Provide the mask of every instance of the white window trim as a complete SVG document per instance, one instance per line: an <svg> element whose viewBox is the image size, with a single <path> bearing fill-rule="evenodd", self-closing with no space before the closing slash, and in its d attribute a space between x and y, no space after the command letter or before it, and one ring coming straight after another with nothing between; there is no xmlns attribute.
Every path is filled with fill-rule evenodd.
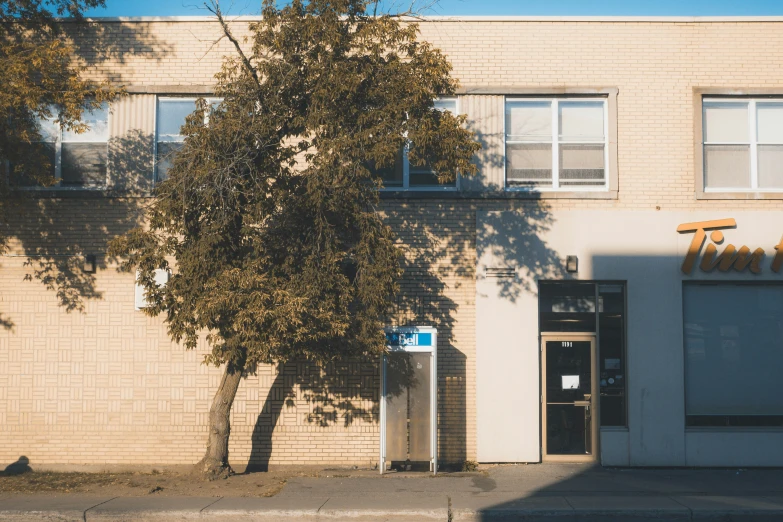
<svg viewBox="0 0 783 522"><path fill-rule="evenodd" d="M159 137L160 136L158 127L159 117L160 102L172 100L181 101L193 101L195 111L195 103L198 99L203 98L210 104L221 103L224 99L211 96L196 96L186 95L182 96L172 95L156 95L154 117L153 125L155 130L153 146L153 187L160 182L158 178L158 143L162 141L170 143L180 143L184 142L184 137L180 134L175 135L167 134L166 136L171 138L182 137L182 139L172 139L160 140ZM209 120L209 111L205 115L205 125Z"/></svg>
<svg viewBox="0 0 783 522"><path fill-rule="evenodd" d="M757 104L778 104L783 103L783 98L720 97L703 97L702 102L702 181L705 193L724 193L728 192L739 193L776 193L783 194L783 188L763 188L758 186L758 145L783 145L779 143L759 143L757 133ZM707 184L706 156L704 152L704 148L709 145L749 145L750 151L750 171L751 187L722 187L710 188ZM706 106L711 103L747 105L748 115L748 131L749 143L708 141L704 139L704 131L706 119Z"/></svg>
<svg viewBox="0 0 783 522"><path fill-rule="evenodd" d="M63 129L59 121L54 121L54 125L57 130L57 135L54 142L55 148L54 178L57 182L53 185L45 187L39 186L32 186L18 187L18 189L28 191L48 191L52 190L63 191L89 191L104 190L108 187L110 174L110 165L111 161L107 161L106 172L106 177L102 184L95 185L71 186L64 186L61 184L62 176L62 159ZM108 102L104 102L107 108L107 139L104 141L89 140L85 141L70 141L67 143L105 143L106 146L107 158L109 153L109 142L111 138L111 119L112 115L111 106ZM33 143L53 143L45 140L39 140ZM58 114L57 108L53 108L53 113Z"/></svg>
<svg viewBox="0 0 783 522"><path fill-rule="evenodd" d="M523 97L515 96L506 96L504 100L502 121L503 135L504 173L504 190L510 192L518 192L533 193L546 192L550 193L557 192L609 192L610 175L609 148L609 113L607 97L589 97L527 96ZM559 148L560 150L558 111L559 103L570 101L599 101L603 103L604 121L604 142L594 142L604 144L604 186L597 186L581 187L577 185L559 187ZM513 144L520 143L544 143L552 145L552 177L553 187L537 187L509 186L507 173L508 169L508 163L506 151L509 143ZM510 101L548 101L552 103L552 140L544 142L528 141L507 141L506 112L506 103Z"/></svg>
<svg viewBox="0 0 783 522"><path fill-rule="evenodd" d="M460 190L460 181L461 177L458 172L455 177L455 181L454 185L447 186L425 185L420 185L410 186L410 164L408 158L409 145L406 143L403 153L402 163L403 175L403 187L382 187L379 191L388 192L452 192ZM438 97L435 101L448 100L454 100L455 104L455 116L460 114L460 101L459 96Z"/></svg>

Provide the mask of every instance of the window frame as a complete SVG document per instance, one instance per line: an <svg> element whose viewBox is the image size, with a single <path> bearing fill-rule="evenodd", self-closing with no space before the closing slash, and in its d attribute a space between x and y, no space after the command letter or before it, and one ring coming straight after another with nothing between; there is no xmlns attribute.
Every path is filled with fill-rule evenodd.
<svg viewBox="0 0 783 522"><path fill-rule="evenodd" d="M599 373L596 377L599 381L600 390L600 376L603 360L601 352L601 336L600 327L601 323L600 290L602 286L620 286L623 300L622 321L622 373L624 377L623 390L623 424L605 425L600 423L601 402L599 397L598 407L599 411L599 431L627 431L629 426L629 371L628 355L629 351L628 342L628 280L600 279L539 279L537 283L538 301L536 307L538 318L537 325L539 340L545 335L564 335L587 334L595 336ZM542 320L544 313L542 295L542 286L550 285L555 286L563 283L591 285L593 289L595 324L594 330L552 331L543 329ZM539 359L539 373L541 363Z"/></svg>
<svg viewBox="0 0 783 522"><path fill-rule="evenodd" d="M702 102L702 126L706 120L706 109L709 104L742 105L747 106L748 143L730 142L715 142L704 140L704 131L702 131L702 174L705 192L753 192L780 193L783 197L783 187L777 188L764 188L759 186L759 164L758 149L759 145L783 145L783 143L774 143L760 142L758 135L758 109L759 105L783 103L783 98L741 97L703 97ZM750 176L750 188L739 187L711 188L707 186L706 155L704 155L704 148L710 145L745 145L749 146Z"/></svg>
<svg viewBox="0 0 783 522"><path fill-rule="evenodd" d="M694 167L695 200L783 200L783 188L775 189L752 188L746 189L717 188L711 189L706 188L706 177L704 151L704 101L710 101L729 102L733 101L742 102L753 100L783 103L783 89L778 88L770 89L765 89L693 87ZM757 155L755 159L751 158L751 168L755 168L757 173ZM758 130L753 129L754 135Z"/></svg>
<svg viewBox="0 0 783 522"><path fill-rule="evenodd" d="M195 104L198 99L203 98L211 105L215 103L221 103L224 99L206 94L155 94L154 129L153 152L153 173L152 186L154 187L161 182L158 175L158 162L159 126L160 103L167 100L186 101L193 101L195 111ZM209 120L209 113L206 113L204 123L207 124ZM170 143L183 143L184 139L180 141L171 140ZM175 136L182 136L180 133Z"/></svg>
<svg viewBox="0 0 783 522"><path fill-rule="evenodd" d="M456 174L454 184L441 186L435 185L410 185L410 163L408 157L409 145L407 142L402 152L402 179L403 183L401 187L391 187L384 186L379 189L382 192L398 193L403 192L456 192L460 190L461 186L460 181L461 177L459 173ZM460 114L460 98L457 94L453 96L445 96L436 98L434 101L454 100L455 104L455 116Z"/></svg>
<svg viewBox="0 0 783 522"><path fill-rule="evenodd" d="M56 107L52 107L52 111L53 115L57 115L52 123L56 131L56 137L54 142L43 139L35 141L34 143L54 143L54 169L53 176L57 183L50 186L23 186L17 187L18 190L29 191L103 191L108 189L110 176L111 175L110 168L111 163L109 145L111 140L112 110L112 104L104 101L101 105L106 109L106 141L71 141L65 142L78 144L87 143L105 143L107 160L106 167L106 174L102 184L70 185L62 185L62 174L63 134L65 131L58 120L59 112ZM5 162L8 170L10 163ZM92 112L85 109L85 112Z"/></svg>
<svg viewBox="0 0 783 522"><path fill-rule="evenodd" d="M571 193L575 194L594 193L604 194L613 191L613 179L614 171L610 149L612 129L610 122L611 113L610 108L611 98L610 94L598 95L565 95L506 95L503 102L502 125L504 165L503 190L507 192L518 192L536 194L544 194ZM559 185L560 165L560 144L565 143L584 144L588 142L561 142L559 134L559 102L578 102L601 101L603 106L604 130L604 141L595 143L603 143L604 149L604 186L589 186L581 187L574 185L563 187ZM538 187L510 186L508 180L508 143L515 144L530 143L528 144L544 143L552 145L552 187ZM552 123L552 142L523 141L509 141L507 137L507 105L509 101L539 101L551 103Z"/></svg>

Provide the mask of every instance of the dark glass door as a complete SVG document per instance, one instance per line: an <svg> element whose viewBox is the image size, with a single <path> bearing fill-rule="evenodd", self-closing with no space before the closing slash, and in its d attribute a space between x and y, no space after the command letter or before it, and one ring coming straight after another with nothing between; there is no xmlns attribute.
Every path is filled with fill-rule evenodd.
<svg viewBox="0 0 783 522"><path fill-rule="evenodd" d="M543 417L544 458L551 460L595 460L597 451L597 438L598 418L595 410L597 386L595 371L595 343L592 337L564 337L544 338L542 354L543 386Z"/></svg>

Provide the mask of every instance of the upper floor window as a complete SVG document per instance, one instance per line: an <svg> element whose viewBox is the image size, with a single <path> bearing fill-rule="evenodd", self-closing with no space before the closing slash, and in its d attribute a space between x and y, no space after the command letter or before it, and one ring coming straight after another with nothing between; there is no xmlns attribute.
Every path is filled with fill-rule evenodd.
<svg viewBox="0 0 783 522"><path fill-rule="evenodd" d="M84 110L80 122L87 127L81 132L65 129L59 124L56 112L49 119L42 119L38 121L40 135L48 156L51 176L56 180L56 187L77 188L94 188L106 186L108 173L109 107L105 103L90 111Z"/></svg>
<svg viewBox="0 0 783 522"><path fill-rule="evenodd" d="M155 180L161 181L167 178L167 173L173 162L173 155L182 148L185 136L181 134L181 128L185 123L186 117L195 111L197 97L159 97L157 101L156 124ZM213 98L205 98L213 107L220 103L221 99Z"/></svg>
<svg viewBox="0 0 783 522"><path fill-rule="evenodd" d="M400 153L392 166L380 169L375 169L378 175L382 178L385 189L391 189L395 190L406 189L422 190L453 189L457 188L457 177L448 182L440 183L438 177L429 164L415 165L408 160L408 152L413 144L408 143ZM437 98L434 102L434 108L443 111L447 111L457 115L457 97L451 97Z"/></svg>
<svg viewBox="0 0 783 522"><path fill-rule="evenodd" d="M537 98L507 98L505 106L506 180L506 187L512 189L581 191L586 190L608 190L608 175L607 106L606 99L584 98Z"/></svg>
<svg viewBox="0 0 783 522"><path fill-rule="evenodd" d="M715 98L703 100L703 162L705 191L765 191L774 192L783 190L783 99L739 99Z"/></svg>

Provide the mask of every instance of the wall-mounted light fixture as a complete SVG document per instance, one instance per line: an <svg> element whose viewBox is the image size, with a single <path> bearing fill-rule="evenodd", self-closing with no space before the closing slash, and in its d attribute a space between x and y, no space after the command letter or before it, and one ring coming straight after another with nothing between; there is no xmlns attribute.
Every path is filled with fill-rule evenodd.
<svg viewBox="0 0 783 522"><path fill-rule="evenodd" d="M569 255L566 259L566 271L570 273L574 273L578 272L578 257L575 255Z"/></svg>
<svg viewBox="0 0 783 522"><path fill-rule="evenodd" d="M96 255L85 255L83 262L83 271L86 273L96 273Z"/></svg>

